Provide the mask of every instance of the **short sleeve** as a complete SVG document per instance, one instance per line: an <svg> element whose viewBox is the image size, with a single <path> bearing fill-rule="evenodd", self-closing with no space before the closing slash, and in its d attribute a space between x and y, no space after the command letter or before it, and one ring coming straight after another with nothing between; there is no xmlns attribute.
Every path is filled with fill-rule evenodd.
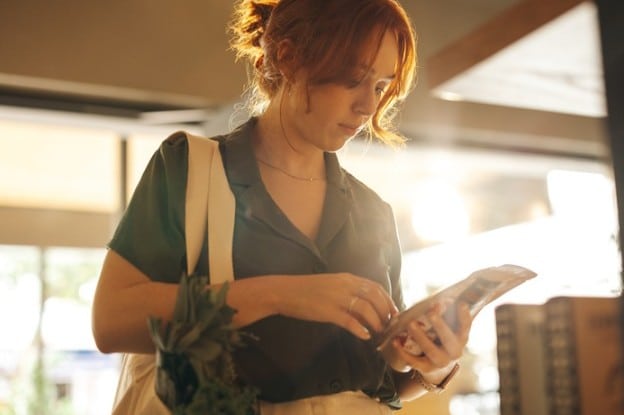
<svg viewBox="0 0 624 415"><path fill-rule="evenodd" d="M184 135L174 135L163 141L148 163L138 184L109 244L109 247L127 260L153 280L164 282L178 282L186 267L185 262L184 210L188 157L188 144Z"/></svg>

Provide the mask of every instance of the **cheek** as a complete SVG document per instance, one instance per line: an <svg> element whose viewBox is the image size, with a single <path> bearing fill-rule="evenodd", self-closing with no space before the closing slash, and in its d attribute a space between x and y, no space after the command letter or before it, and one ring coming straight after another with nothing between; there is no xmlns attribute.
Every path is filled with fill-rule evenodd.
<svg viewBox="0 0 624 415"><path fill-rule="evenodd" d="M309 107L311 111L328 118L339 118L349 110L353 100L351 91L347 90L343 87L334 85L327 85L325 87L310 91Z"/></svg>
<svg viewBox="0 0 624 415"><path fill-rule="evenodd" d="M326 129L331 125L336 117L334 109L329 103L322 101L315 101L311 100L308 108L304 108L300 114L303 116L302 118L309 128L312 128L317 131Z"/></svg>
<svg viewBox="0 0 624 415"><path fill-rule="evenodd" d="M314 128L319 129L330 135L341 134L338 124L349 118L344 115L345 111L341 106L334 102L324 101L319 101L310 109L312 110L310 114L313 121L315 123Z"/></svg>

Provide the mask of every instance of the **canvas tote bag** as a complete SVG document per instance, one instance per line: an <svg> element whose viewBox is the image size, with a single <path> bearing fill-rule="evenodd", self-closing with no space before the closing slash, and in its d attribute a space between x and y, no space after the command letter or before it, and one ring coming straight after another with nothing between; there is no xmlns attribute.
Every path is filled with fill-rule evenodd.
<svg viewBox="0 0 624 415"><path fill-rule="evenodd" d="M182 131L178 131L171 136L183 135L187 137L188 145L188 171L185 207L185 227L188 276L193 273L198 260L206 228L208 233L209 266L211 285L233 280L232 249L235 207L235 201L227 180L218 147L219 142ZM156 366L155 354L124 354L122 358L122 366L113 406L112 415L171 415L169 409L160 401L155 391Z"/></svg>

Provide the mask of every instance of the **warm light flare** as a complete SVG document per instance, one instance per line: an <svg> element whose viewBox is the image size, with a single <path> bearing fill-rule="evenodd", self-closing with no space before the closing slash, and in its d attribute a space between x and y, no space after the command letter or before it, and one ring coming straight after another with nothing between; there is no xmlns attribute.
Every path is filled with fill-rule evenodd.
<svg viewBox="0 0 624 415"><path fill-rule="evenodd" d="M412 206L412 225L418 237L424 240L434 242L444 242L468 235L470 227L470 220L466 205L460 193L452 184L439 180L427 181L416 189Z"/></svg>

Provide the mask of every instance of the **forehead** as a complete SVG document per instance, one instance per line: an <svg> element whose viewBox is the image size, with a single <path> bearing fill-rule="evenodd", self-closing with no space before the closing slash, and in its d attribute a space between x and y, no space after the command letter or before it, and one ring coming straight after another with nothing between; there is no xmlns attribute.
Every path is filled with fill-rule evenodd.
<svg viewBox="0 0 624 415"><path fill-rule="evenodd" d="M383 35L380 40L378 36L373 36L368 42L366 50L372 54L362 63L364 67L368 69L373 75L384 78L395 76L396 68L399 58L398 42L395 35L392 31L388 30Z"/></svg>

